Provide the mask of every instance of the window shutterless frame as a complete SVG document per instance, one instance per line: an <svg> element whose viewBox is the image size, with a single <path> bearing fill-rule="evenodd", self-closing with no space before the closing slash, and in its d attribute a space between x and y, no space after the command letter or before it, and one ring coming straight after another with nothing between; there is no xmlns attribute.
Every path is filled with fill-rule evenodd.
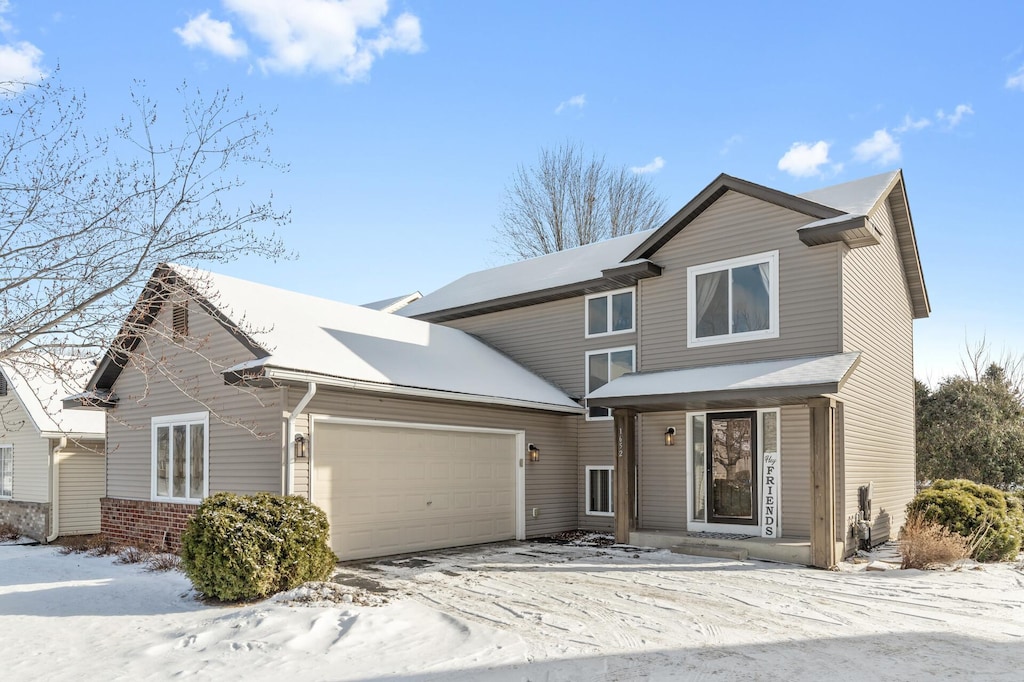
<svg viewBox="0 0 1024 682"><path fill-rule="evenodd" d="M585 466L585 489L586 495L585 514L595 516L614 516L614 466Z"/></svg>
<svg viewBox="0 0 1024 682"><path fill-rule="evenodd" d="M622 347L589 351L585 353L585 363L584 368L586 393L589 393L624 373L636 371L636 358L635 345ZM609 409L597 407L589 408L586 417L586 421L608 420L613 419ZM623 358L628 352L629 366L625 371L616 373L613 357ZM599 356L604 356L603 375L597 378L601 379L600 383L592 382L591 371L591 366L594 361L596 368L601 369L601 360Z"/></svg>
<svg viewBox="0 0 1024 682"><path fill-rule="evenodd" d="M13 497L13 445L9 444L0 444L0 498L7 499Z"/></svg>
<svg viewBox="0 0 1024 682"><path fill-rule="evenodd" d="M776 250L687 268L687 347L697 347L779 337L779 252ZM725 314L717 330L699 329L710 308L719 309L723 307ZM744 309L763 311L768 319L744 323L740 318ZM755 301L749 299L766 294L766 299ZM742 279L750 280L748 289L743 286Z"/></svg>
<svg viewBox="0 0 1024 682"><path fill-rule="evenodd" d="M586 296L584 301L585 311L585 338L590 338L635 332L636 310L636 287L630 287Z"/></svg>
<svg viewBox="0 0 1024 682"><path fill-rule="evenodd" d="M199 504L209 493L209 412L185 413L151 418L151 500L158 501ZM196 450L202 448L201 459L195 460ZM198 471L197 463L201 465L201 471ZM201 475L202 481L196 480Z"/></svg>

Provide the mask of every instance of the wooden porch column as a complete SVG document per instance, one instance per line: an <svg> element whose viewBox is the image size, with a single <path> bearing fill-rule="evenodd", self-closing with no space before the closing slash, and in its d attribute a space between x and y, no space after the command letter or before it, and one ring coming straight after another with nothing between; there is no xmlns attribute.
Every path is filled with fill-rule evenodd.
<svg viewBox="0 0 1024 682"><path fill-rule="evenodd" d="M837 564L835 504L836 500L835 441L835 400L828 398L817 398L807 401L810 409L811 471L812 493L811 554L813 566L830 569Z"/></svg>
<svg viewBox="0 0 1024 682"><path fill-rule="evenodd" d="M615 514L615 542L620 543L629 543L629 533L636 528L636 474L637 455L636 436L636 410L616 407L613 411L615 446L614 494Z"/></svg>

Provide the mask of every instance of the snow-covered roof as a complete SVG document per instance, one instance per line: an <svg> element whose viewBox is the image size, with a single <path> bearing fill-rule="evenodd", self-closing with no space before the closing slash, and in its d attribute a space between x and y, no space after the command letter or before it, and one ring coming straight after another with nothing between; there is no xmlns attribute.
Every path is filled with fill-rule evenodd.
<svg viewBox="0 0 1024 682"><path fill-rule="evenodd" d="M398 313L405 316L416 316L480 302L500 299L531 292L545 290L601 278L603 270L618 266L629 253L651 235L654 230L647 230L468 274L408 305Z"/></svg>
<svg viewBox="0 0 1024 682"><path fill-rule="evenodd" d="M418 291L412 293L363 304L361 307L388 313L392 313L421 298L422 294Z"/></svg>
<svg viewBox="0 0 1024 682"><path fill-rule="evenodd" d="M486 398L493 402L575 412L581 407L562 391L473 336L459 330L226 276L171 264L171 268L189 282L258 346L268 351L269 356L225 371L230 372L263 368L387 387L400 387L430 391L452 399Z"/></svg>
<svg viewBox="0 0 1024 682"><path fill-rule="evenodd" d="M688 400L727 400L733 395L763 395L766 399L779 394L791 398L805 398L836 391L859 360L860 353L853 352L834 355L805 357L730 364L682 369L626 374L589 393L586 397L589 403L594 405L623 406L626 402L644 405L662 401L673 401L684 403Z"/></svg>
<svg viewBox="0 0 1024 682"><path fill-rule="evenodd" d="M828 206L852 215L867 215L878 202L894 180L900 174L897 170L855 180L807 192L797 195L804 199Z"/></svg>
<svg viewBox="0 0 1024 682"><path fill-rule="evenodd" d="M0 364L0 370L8 380L9 394L14 394L30 417L36 430L43 436L49 436L65 434L98 439L103 439L105 432L105 413L95 411L66 409L61 401L67 396L81 391L94 366L92 362L82 361L68 361L68 369L65 373L70 377L83 377L80 385L72 385L40 369L28 368L20 372L9 363Z"/></svg>

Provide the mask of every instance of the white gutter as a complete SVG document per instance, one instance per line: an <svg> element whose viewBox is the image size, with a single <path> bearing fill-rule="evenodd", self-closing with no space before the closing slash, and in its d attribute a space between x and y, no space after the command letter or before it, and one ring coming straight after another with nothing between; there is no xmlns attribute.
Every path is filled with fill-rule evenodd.
<svg viewBox="0 0 1024 682"><path fill-rule="evenodd" d="M452 400L493 405L498 405L536 409L573 414L584 414L587 410L580 406L570 406L519 399L479 395L432 389L426 389L335 377L318 377L316 381L321 384L355 390L379 392L411 397ZM271 380L310 382L310 375L302 372L266 367L262 375Z"/></svg>
<svg viewBox="0 0 1024 682"><path fill-rule="evenodd" d="M287 422L285 445L285 495L294 495L294 452L295 422L298 415L302 413L317 391L317 383L310 381L306 392L289 416Z"/></svg>
<svg viewBox="0 0 1024 682"><path fill-rule="evenodd" d="M59 534L59 461L58 457L67 446L67 436L61 436L58 445L51 449L49 459L50 487L50 510L52 519L51 526L51 533L44 541L48 544L55 540Z"/></svg>

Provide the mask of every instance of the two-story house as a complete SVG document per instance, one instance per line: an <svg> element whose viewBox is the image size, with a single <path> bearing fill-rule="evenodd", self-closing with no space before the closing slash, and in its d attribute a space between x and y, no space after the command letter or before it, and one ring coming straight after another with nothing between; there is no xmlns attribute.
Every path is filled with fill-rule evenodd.
<svg viewBox="0 0 1024 682"><path fill-rule="evenodd" d="M286 492L307 495L328 512L336 554L352 558L539 535L577 528L614 531L620 542L684 547L713 538L749 555L830 566L857 546L857 516L867 519L875 543L895 533L914 488L913 320L930 312L902 177L897 171L796 196L722 175L659 228L468 275L389 314L171 265L157 270L118 346L112 347L83 398L109 411L107 489L103 514L104 531L125 540L173 543L195 502L215 490ZM143 347L176 382L153 377L137 357Z"/></svg>

